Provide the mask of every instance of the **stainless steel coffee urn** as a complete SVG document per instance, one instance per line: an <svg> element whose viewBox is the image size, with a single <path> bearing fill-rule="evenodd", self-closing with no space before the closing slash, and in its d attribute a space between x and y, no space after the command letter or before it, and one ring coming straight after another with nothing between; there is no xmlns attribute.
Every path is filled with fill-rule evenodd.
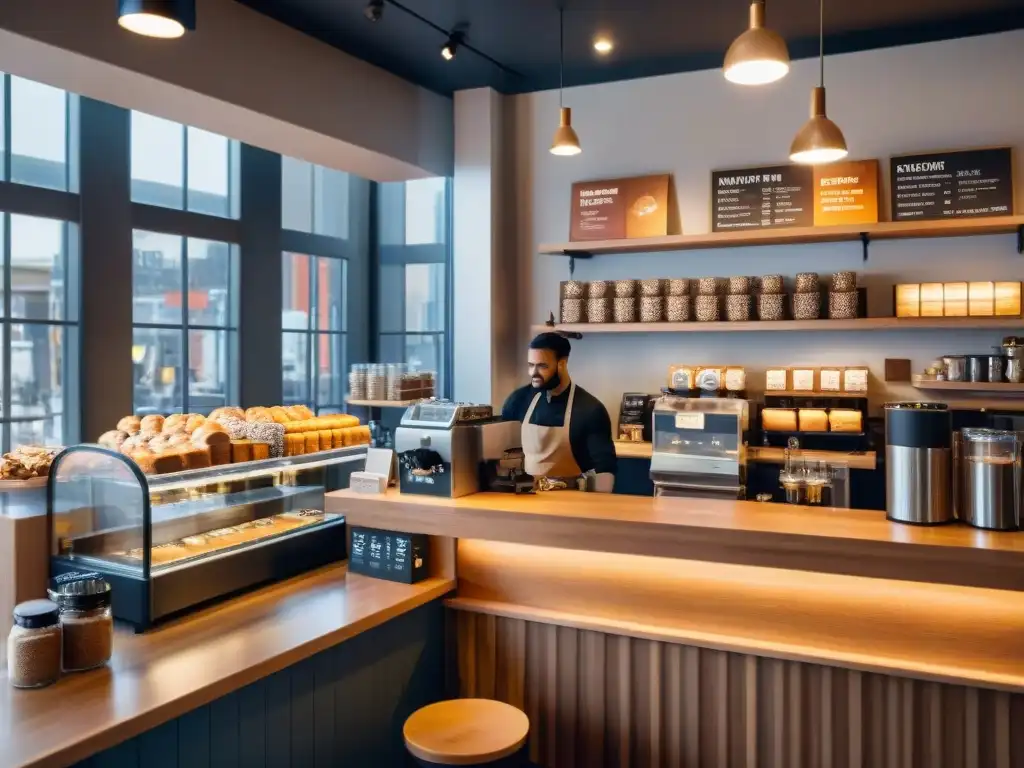
<svg viewBox="0 0 1024 768"><path fill-rule="evenodd" d="M938 403L890 403L885 405L886 437L886 494L888 518L896 522L924 525L933 525L954 521L951 488L951 455L952 433L951 416L946 405Z"/></svg>
<svg viewBox="0 0 1024 768"><path fill-rule="evenodd" d="M956 469L960 488L960 517L971 526L993 530L1018 530L1021 508L1021 434L1011 431L975 428L962 429L960 464Z"/></svg>

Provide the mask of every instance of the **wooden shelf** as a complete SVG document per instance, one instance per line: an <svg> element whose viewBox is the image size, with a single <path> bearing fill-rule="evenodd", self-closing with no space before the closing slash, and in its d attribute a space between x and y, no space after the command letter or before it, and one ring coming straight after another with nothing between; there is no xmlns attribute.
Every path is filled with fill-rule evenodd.
<svg viewBox="0 0 1024 768"><path fill-rule="evenodd" d="M868 399L868 392L818 392L783 390L764 390L763 396L783 397L806 398L833 398L856 399Z"/></svg>
<svg viewBox="0 0 1024 768"><path fill-rule="evenodd" d="M574 324L536 325L532 327L534 334L552 330L585 334L632 333L687 333L818 331L917 330L961 329L966 330L1000 329L1024 329L1024 319L1014 317L914 318L877 317L842 320L804 320L719 322L649 323L578 323Z"/></svg>
<svg viewBox="0 0 1024 768"><path fill-rule="evenodd" d="M865 234L870 240L887 240L1001 234L1014 233L1024 226L1024 215L921 222L882 222L874 224L809 227L676 235L645 238L541 244L538 250L540 254L582 256L607 254L640 253L755 246L860 241Z"/></svg>
<svg viewBox="0 0 1024 768"><path fill-rule="evenodd" d="M851 453L838 451L810 450L800 449L796 454L798 458L814 461L840 461L845 463L852 469L861 469L874 470L877 466L876 452ZM634 459L651 459L653 450L650 442L615 441L616 457ZM748 446L747 453L748 461L754 463L784 463L784 449L760 446Z"/></svg>
<svg viewBox="0 0 1024 768"><path fill-rule="evenodd" d="M919 389L926 390L986 393L997 393L1007 395L1024 396L1024 384L1020 383L990 382L962 382L936 381L925 378L916 373L912 378L913 386Z"/></svg>
<svg viewBox="0 0 1024 768"><path fill-rule="evenodd" d="M376 408L404 408L421 402L421 399L399 401L387 400L360 400L347 398L346 401L349 405L361 407Z"/></svg>

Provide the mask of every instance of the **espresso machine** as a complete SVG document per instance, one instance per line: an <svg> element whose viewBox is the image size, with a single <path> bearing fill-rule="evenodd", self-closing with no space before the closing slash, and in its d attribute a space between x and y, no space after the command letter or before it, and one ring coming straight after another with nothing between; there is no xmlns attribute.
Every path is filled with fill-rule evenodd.
<svg viewBox="0 0 1024 768"><path fill-rule="evenodd" d="M749 408L746 400L717 398L690 398L667 394L656 400L653 412L653 450L650 475L655 487L655 496L676 496L698 498L743 499L746 495L746 457L745 434L749 427Z"/></svg>
<svg viewBox="0 0 1024 768"><path fill-rule="evenodd" d="M490 405L480 405L439 400L427 400L409 407L405 412L395 433L395 451L398 457L399 485L401 493L421 494L452 498L468 495L480 491L479 468L484 447L480 427L499 423Z"/></svg>

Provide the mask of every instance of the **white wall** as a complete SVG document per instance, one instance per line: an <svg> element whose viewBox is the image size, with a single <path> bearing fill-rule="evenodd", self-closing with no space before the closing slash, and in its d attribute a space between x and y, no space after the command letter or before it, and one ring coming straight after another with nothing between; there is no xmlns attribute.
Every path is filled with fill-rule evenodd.
<svg viewBox="0 0 1024 768"><path fill-rule="evenodd" d="M557 120L557 91L515 97L521 343L525 344L530 324L540 323L558 309L558 282L568 278L567 258L536 255L536 244L568 240L571 182L668 171L674 175L684 232L699 233L710 230L710 171L786 162L790 140L807 117L811 89L817 76L817 61L803 60L781 82L757 89L728 84L717 70L568 89L564 94L585 151L575 158L556 158L547 151ZM853 158L879 158L887 176L887 158L898 153L999 145L1016 147L1018 212L1024 202L1024 30L1004 34L830 57L825 63L830 115L844 130ZM669 363L746 365L753 390L763 389L763 370L770 365L868 364L872 372L873 401L922 396L910 387L887 385L882 380L885 357L911 358L917 370L944 352L988 352L1002 332L931 331L910 333L782 333L597 335L575 342L570 368L577 382L604 401L614 418L622 391L655 391L664 384ZM870 261L862 266L860 243L768 247L653 254L613 255L577 262L577 279L596 279L815 272L855 269L869 289L870 315L891 314L891 285L904 281L1024 279L1024 258L1016 253L1013 235L943 240L883 242L872 244Z"/></svg>
<svg viewBox="0 0 1024 768"><path fill-rule="evenodd" d="M264 148L381 181L450 174L452 163L452 100L419 87L283 25L233 0L197 0L197 30L176 41L161 41L135 35L118 27L114 0L13 0L0 3L0 69L108 102L210 130Z"/></svg>

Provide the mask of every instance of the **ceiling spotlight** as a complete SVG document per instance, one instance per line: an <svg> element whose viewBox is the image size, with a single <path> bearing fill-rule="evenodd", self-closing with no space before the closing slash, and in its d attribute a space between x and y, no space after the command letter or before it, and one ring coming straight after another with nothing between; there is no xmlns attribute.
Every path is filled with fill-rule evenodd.
<svg viewBox="0 0 1024 768"><path fill-rule="evenodd" d="M441 49L441 56L447 61L451 61L456 57L458 48L464 41L464 34L459 31L455 31L450 34L446 43Z"/></svg>
<svg viewBox="0 0 1024 768"><path fill-rule="evenodd" d="M134 33L150 37L171 39L181 37L188 30L194 30L196 17L195 0L118 0L118 22L120 26Z"/></svg>
<svg viewBox="0 0 1024 768"><path fill-rule="evenodd" d="M377 22L381 20L384 10L384 0L370 0L364 10L364 15L367 20L371 22Z"/></svg>
<svg viewBox="0 0 1024 768"><path fill-rule="evenodd" d="M593 46L595 51L601 55L605 55L611 52L614 47L613 41L608 36L599 36L594 39Z"/></svg>
<svg viewBox="0 0 1024 768"><path fill-rule="evenodd" d="M724 76L731 82L743 85L760 85L777 81L786 75L790 68L790 60L786 43L780 35L764 26L765 20L765 0L752 0L750 7L749 28L736 38L727 51L724 66Z"/></svg>
<svg viewBox="0 0 1024 768"><path fill-rule="evenodd" d="M793 140L790 151L791 162L812 165L831 163L846 157L848 153L847 145L841 129L826 116L826 95L824 81L824 53L823 22L824 0L820 0L819 52L820 84L812 90L810 117Z"/></svg>

